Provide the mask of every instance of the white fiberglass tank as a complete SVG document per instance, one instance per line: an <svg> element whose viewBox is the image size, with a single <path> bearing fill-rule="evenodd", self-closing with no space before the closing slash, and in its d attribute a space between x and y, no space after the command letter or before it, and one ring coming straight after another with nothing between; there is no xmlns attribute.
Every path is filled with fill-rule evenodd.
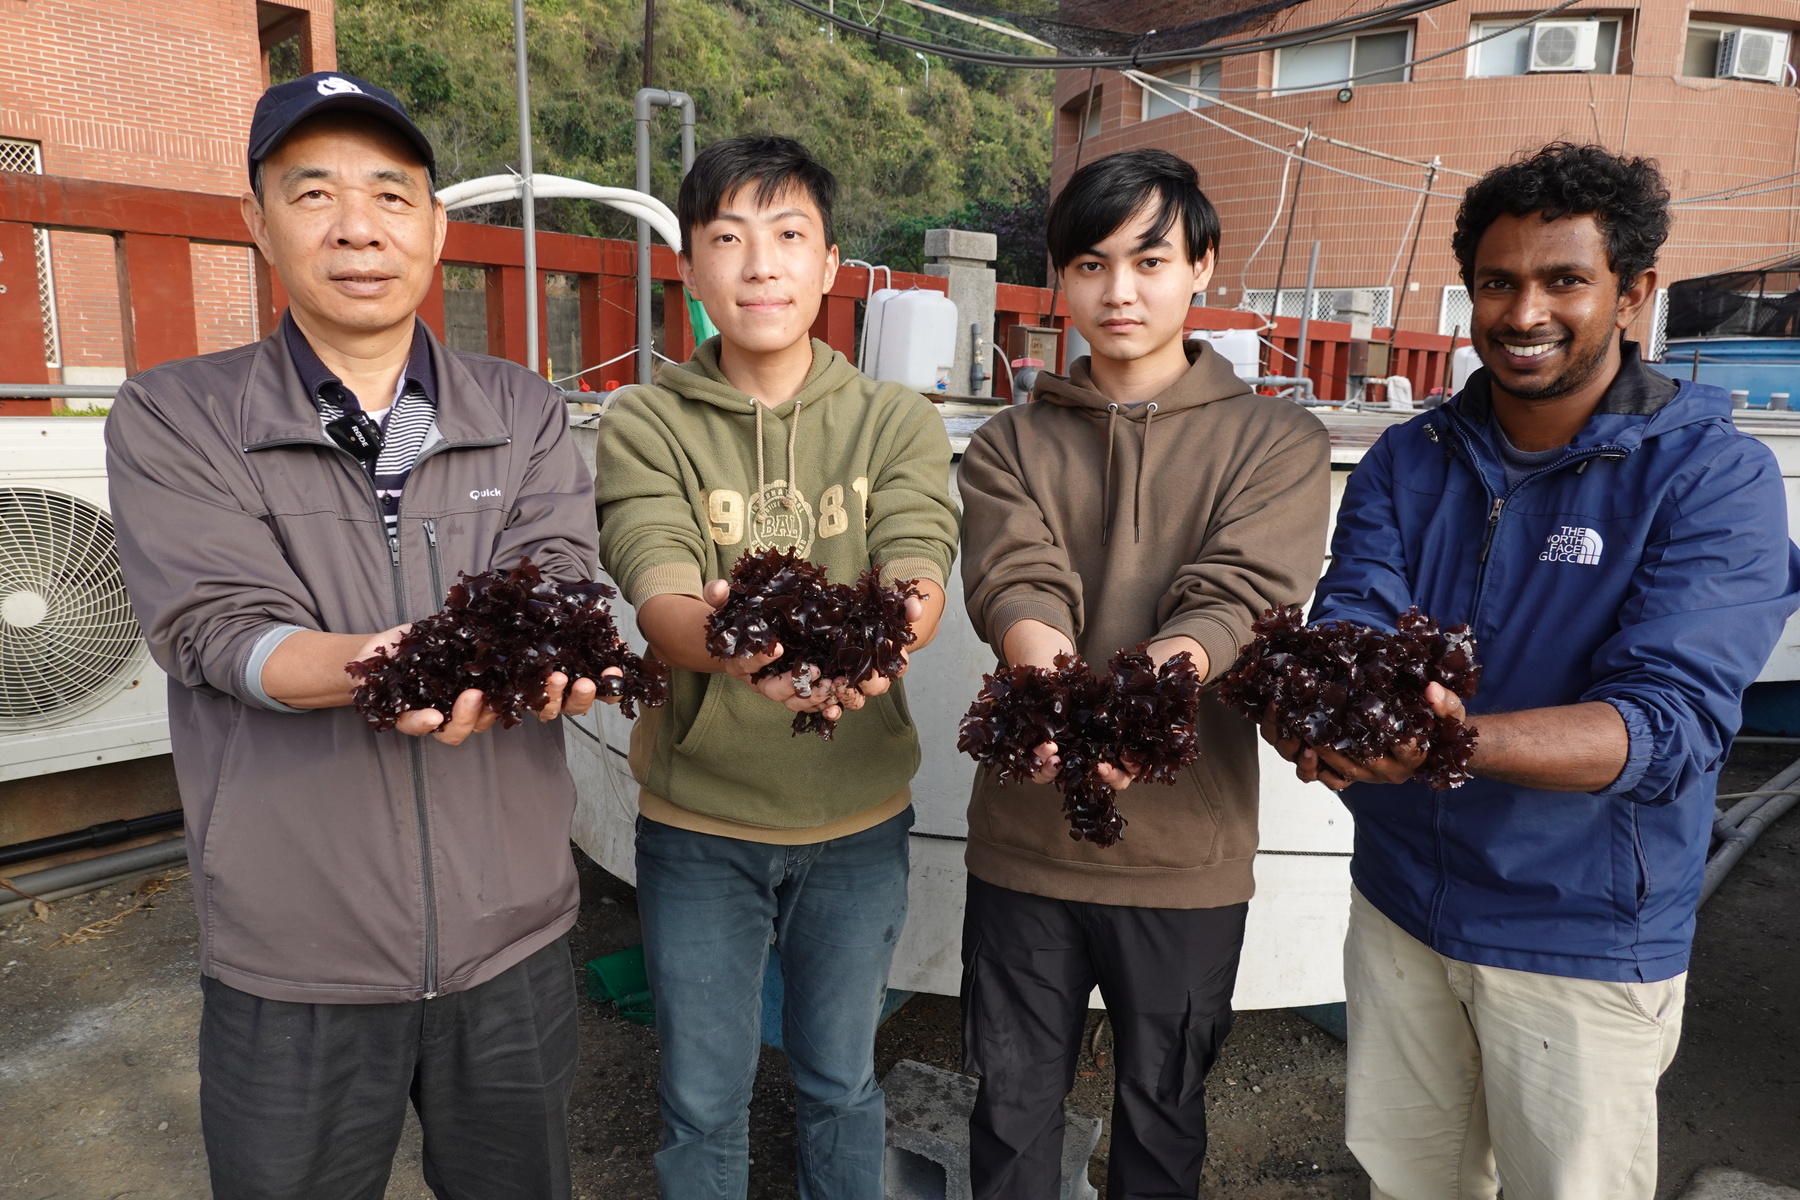
<svg viewBox="0 0 1800 1200"><path fill-rule="evenodd" d="M1229 329L1225 330L1194 330L1187 335L1189 341L1204 340L1230 362L1234 372L1240 379L1251 380L1260 376L1260 343L1257 332L1252 329Z"/></svg>
<svg viewBox="0 0 1800 1200"><path fill-rule="evenodd" d="M903 293L899 289L887 287L877 289L870 294L865 311L865 329L862 342L863 359L858 368L870 378L881 379L878 364L887 303Z"/></svg>
<svg viewBox="0 0 1800 1200"><path fill-rule="evenodd" d="M910 289L887 300L881 307L878 350L874 350L873 378L897 382L920 392L942 394L950 391L959 319L957 307L947 296L934 290Z"/></svg>

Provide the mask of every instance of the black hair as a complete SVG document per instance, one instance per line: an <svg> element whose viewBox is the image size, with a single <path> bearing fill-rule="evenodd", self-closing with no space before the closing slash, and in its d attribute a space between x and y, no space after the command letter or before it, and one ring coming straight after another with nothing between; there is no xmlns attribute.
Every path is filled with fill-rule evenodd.
<svg viewBox="0 0 1800 1200"><path fill-rule="evenodd" d="M1605 238L1609 265L1615 274L1622 293L1654 265L1670 228L1670 194L1655 159L1619 156L1601 146L1558 141L1491 170L1467 190L1458 211L1452 245L1466 287L1473 289L1474 260L1481 238L1497 217L1538 215L1546 222L1577 215L1593 215Z"/></svg>
<svg viewBox="0 0 1800 1200"><path fill-rule="evenodd" d="M754 201L764 206L792 187L802 190L818 209L822 219L827 247L835 244L833 208L838 186L836 178L797 140L781 136L738 136L711 144L696 157L679 190L676 210L684 251L691 245L693 230L714 220L727 199L742 188L755 184Z"/></svg>
<svg viewBox="0 0 1800 1200"><path fill-rule="evenodd" d="M1124 226L1153 196L1160 201L1153 229L1145 239L1147 244L1166 237L1178 221L1184 231L1191 261L1197 262L1219 247L1221 229L1217 211L1200 188L1198 174L1191 164L1164 149L1138 149L1102 157L1078 169L1049 207L1045 240L1055 269L1061 271L1077 256L1093 249Z"/></svg>

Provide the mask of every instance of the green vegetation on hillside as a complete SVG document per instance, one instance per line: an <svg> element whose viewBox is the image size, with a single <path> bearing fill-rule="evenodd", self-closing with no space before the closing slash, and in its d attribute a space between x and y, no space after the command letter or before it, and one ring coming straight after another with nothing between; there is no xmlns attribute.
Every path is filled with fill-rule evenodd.
<svg viewBox="0 0 1800 1200"><path fill-rule="evenodd" d="M844 255L916 267L918 237L926 227L952 221L1040 231L1050 153L1051 71L1005 71L933 59L930 71L908 51L827 32L783 0L658 0L654 68L656 86L686 91L697 100L698 144L741 133L770 132L799 137L834 171L842 182L837 222ZM443 184L504 171L517 165L511 0L337 0L339 66L397 92L435 141ZM527 8L537 171L630 187L634 177L632 97L642 81L642 0L529 0ZM612 211L578 201L540 204L541 228L629 237L632 223ZM936 37L1018 51L1019 42L908 7L893 4L896 25L924 26ZM652 191L672 204L678 180L678 126L671 113L657 120ZM1041 235L1036 248L1009 238L1000 277L1017 282L1042 283ZM516 224L510 204L486 216Z"/></svg>

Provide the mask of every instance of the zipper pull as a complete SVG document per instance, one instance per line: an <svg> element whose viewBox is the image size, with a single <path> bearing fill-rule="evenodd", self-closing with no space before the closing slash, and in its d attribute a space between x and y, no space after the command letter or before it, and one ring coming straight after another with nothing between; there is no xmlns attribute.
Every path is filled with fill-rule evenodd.
<svg viewBox="0 0 1800 1200"><path fill-rule="evenodd" d="M435 519L426 518L422 523L431 551L435 554L438 548L435 525Z"/></svg>
<svg viewBox="0 0 1800 1200"><path fill-rule="evenodd" d="M391 565L397 570L400 564L399 540L397 532L388 535L388 542L390 553Z"/></svg>
<svg viewBox="0 0 1800 1200"><path fill-rule="evenodd" d="M1494 534L1504 506L1505 501L1504 497L1496 497L1493 502L1489 513L1486 531L1479 558L1478 563L1483 564L1487 561Z"/></svg>

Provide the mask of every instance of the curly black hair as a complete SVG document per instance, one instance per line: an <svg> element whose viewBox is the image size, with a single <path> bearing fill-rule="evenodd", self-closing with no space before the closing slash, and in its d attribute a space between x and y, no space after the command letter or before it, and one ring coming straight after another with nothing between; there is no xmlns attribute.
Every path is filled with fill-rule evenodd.
<svg viewBox="0 0 1800 1200"><path fill-rule="evenodd" d="M1622 292L1653 266L1670 229L1669 192L1656 160L1640 157L1625 158L1599 146L1556 141L1530 155L1492 169L1467 190L1458 211L1452 245L1465 285L1473 289L1474 258L1481 238L1497 217L1537 214L1548 222L1572 215L1593 215L1606 238L1608 259Z"/></svg>

